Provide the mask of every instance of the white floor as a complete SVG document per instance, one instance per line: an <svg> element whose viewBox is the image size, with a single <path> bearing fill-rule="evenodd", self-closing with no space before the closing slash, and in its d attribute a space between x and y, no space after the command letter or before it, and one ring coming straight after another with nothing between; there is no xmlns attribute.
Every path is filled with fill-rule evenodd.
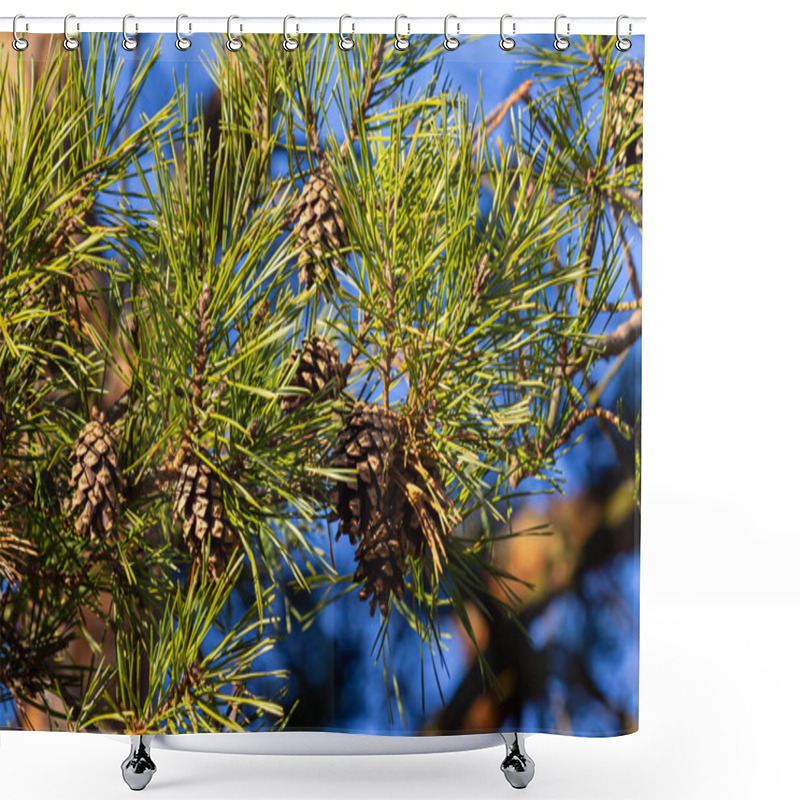
<svg viewBox="0 0 800 800"><path fill-rule="evenodd" d="M701 605L645 608L642 662L642 712L640 733L619 739L590 740L545 736L530 737L527 747L537 763L537 775L526 793L541 800L667 800L763 797L778 800L798 797L797 758L800 703L794 636L800 616L800 599L783 597L762 605L701 601ZM417 756L302 757L228 756L154 751L158 771L144 795L153 799L256 798L344 798L348 800L433 797L455 799L509 797L510 790L499 770L502 747L483 751ZM0 798L105 800L130 796L118 770L128 745L103 736L5 732L0 735Z"/></svg>

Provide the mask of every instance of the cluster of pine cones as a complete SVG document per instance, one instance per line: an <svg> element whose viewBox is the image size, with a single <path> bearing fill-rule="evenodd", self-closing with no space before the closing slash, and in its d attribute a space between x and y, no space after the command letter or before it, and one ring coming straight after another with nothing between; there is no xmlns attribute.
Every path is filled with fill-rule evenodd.
<svg viewBox="0 0 800 800"><path fill-rule="evenodd" d="M372 615L378 606L386 616L391 595L404 597L408 557L420 556L427 542L437 562L442 551L441 534L448 526L448 503L434 459L424 454L423 439L407 421L387 408L348 401L343 423L332 453L332 466L354 472L352 479L333 484L331 518L339 521L337 536L346 535L356 547L355 583L363 583L360 598L369 602ZM173 515L182 528L184 541L195 562L205 562L210 575L218 580L240 542L226 511L224 483L213 468L210 452L197 452L187 440L182 447L174 465L177 471L173 496ZM110 536L118 517L123 483L117 461L117 442L103 414L96 410L79 435L72 452L71 503L75 533L82 538L98 539ZM303 403L341 395L345 377L337 347L321 336L313 336L291 355L290 392L281 399L284 413Z"/></svg>
<svg viewBox="0 0 800 800"><path fill-rule="evenodd" d="M348 409L332 455L332 467L354 472L353 479L334 484L331 497L333 508L330 519L339 521L337 539L344 533L355 546L357 565L353 581L363 584L359 597L369 601L372 616L378 606L386 616L392 593L400 600L405 591L407 557L420 555L427 541L436 557L442 549L440 532L447 524L448 500L442 487L438 471L430 458L420 455L420 438L407 423L390 410L379 406L348 402ZM308 340L291 356L294 373L289 386L301 392L282 398L282 407L287 411L308 400L339 396L344 388L343 371L338 352L333 344L318 335Z"/></svg>
<svg viewBox="0 0 800 800"><path fill-rule="evenodd" d="M210 576L219 579L240 542L226 512L223 481L213 468L211 455L206 449L196 450L186 435L169 471L177 474L173 490L173 518L181 525L184 540L195 563L205 562ZM123 481L117 458L117 440L104 415L94 408L91 419L81 430L70 455L73 465L69 485L72 495L67 511L73 519L73 531L80 539L101 540L111 536L119 514ZM196 313L196 337L192 361L191 424L197 426L197 414L202 401L211 325L211 290L206 283L199 297Z"/></svg>
<svg viewBox="0 0 800 800"><path fill-rule="evenodd" d="M212 456L207 452L197 453L189 446L183 446L176 461L177 473L173 498L173 515L182 527L184 540L194 560L207 562L209 574L216 579L220 577L237 546L238 539L225 510L222 480L210 465ZM103 540L111 536L117 521L122 500L122 478L117 459L117 441L103 414L94 408L91 419L80 432L71 454L73 465L69 485L71 497L67 511L72 518L74 532L80 539Z"/></svg>
<svg viewBox="0 0 800 800"><path fill-rule="evenodd" d="M430 547L436 569L443 550L441 533L449 530L449 502L433 459L425 454L424 439L390 409L347 401L343 425L333 449L332 466L354 472L355 478L333 485L331 518L339 521L337 538L344 533L356 547L357 566L353 580L363 584L359 597L369 601L371 614L378 608L387 615L391 596L403 598L408 557L420 556L426 544ZM182 529L184 541L195 562L205 562L212 578L220 578L240 540L226 512L225 487L207 450L197 451L186 439L172 466L174 474L173 517ZM117 463L117 443L105 417L95 411L77 439L72 453L71 504L75 533L82 538L97 539L110 536L119 514L123 481ZM289 215L301 248L297 264L307 289L320 281L334 281L333 268L338 253L349 244L337 191L328 162L324 158L307 180ZM291 355L289 389L281 398L281 410L286 414L307 402L339 397L344 390L345 374L337 348L325 338L316 335L308 339ZM209 328L210 290L205 286L198 307L197 345L194 360L193 409L199 405L203 392Z"/></svg>

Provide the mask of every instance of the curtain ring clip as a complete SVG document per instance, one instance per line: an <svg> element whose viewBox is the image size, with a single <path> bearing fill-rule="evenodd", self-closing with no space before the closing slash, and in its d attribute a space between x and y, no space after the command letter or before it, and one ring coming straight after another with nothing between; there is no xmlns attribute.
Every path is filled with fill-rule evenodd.
<svg viewBox="0 0 800 800"><path fill-rule="evenodd" d="M179 14L176 19L176 40L175 45L178 50L185 51L191 47L191 40L181 34L181 21L188 18L188 14ZM192 27L190 22L189 25L189 31L191 34Z"/></svg>
<svg viewBox="0 0 800 800"><path fill-rule="evenodd" d="M28 40L22 37L20 37L17 28L18 20L27 18L23 15L19 14L13 18L12 29L12 33L13 37L12 46L16 51L21 52L27 49L29 45ZM25 27L26 33L28 29L28 25L26 22Z"/></svg>
<svg viewBox="0 0 800 800"><path fill-rule="evenodd" d="M460 32L460 22L456 21L456 36L451 36L448 29L450 19L458 19L456 14L448 14L444 20L444 36L443 47L449 51L454 51L459 47L460 42L456 37Z"/></svg>
<svg viewBox="0 0 800 800"><path fill-rule="evenodd" d="M236 52L242 49L243 43L241 39L232 35L232 21L240 18L234 14L228 17L227 26L227 38L226 47L231 52ZM240 24L240 34L242 31L242 27Z"/></svg>
<svg viewBox="0 0 800 800"><path fill-rule="evenodd" d="M394 47L399 51L406 51L410 46L410 42L408 36L410 36L410 23L407 23L407 33L405 37L401 37L399 31L399 23L401 19L407 19L409 18L405 15L400 14L395 19L395 36Z"/></svg>
<svg viewBox="0 0 800 800"><path fill-rule="evenodd" d="M339 41L338 43L341 50L346 51L352 50L355 45L354 39L350 36L346 36L343 31L343 24L346 19L352 20L352 16L345 14L339 18ZM351 32L354 32L354 23L351 22Z"/></svg>
<svg viewBox="0 0 800 800"><path fill-rule="evenodd" d="M121 45L125 51L132 51L136 49L138 45L138 39L135 37L129 36L127 32L127 24L129 19L135 19L134 15L128 14L123 17L122 26L122 40ZM138 34L138 23L135 23L135 27L134 29Z"/></svg>
<svg viewBox="0 0 800 800"><path fill-rule="evenodd" d="M80 43L78 39L70 35L68 28L70 19L76 19L76 14L67 14L64 19L64 36L63 47L68 51L73 51L78 49ZM76 30L79 31L80 27L79 23L76 23Z"/></svg>
<svg viewBox="0 0 800 800"><path fill-rule="evenodd" d="M569 39L561 36L559 32L559 21L562 19L567 19L567 15L560 14L555 17L554 30L555 35L554 48L558 51L564 51L568 49L570 45ZM568 37L570 33L570 23L568 20L566 24L567 32Z"/></svg>
<svg viewBox="0 0 800 800"><path fill-rule="evenodd" d="M296 16L288 15L284 17L283 28L283 49L288 52L292 52L298 48L299 44L298 40L290 36L288 32L288 26L289 20L296 20ZM296 32L299 32L299 26L296 25Z"/></svg>
<svg viewBox="0 0 800 800"><path fill-rule="evenodd" d="M625 52L631 48L632 44L630 37L632 34L632 24L628 21L628 33L626 37L621 34L621 24L622 20L630 20L626 15L621 15L617 18L616 29L616 34L617 40L615 46L618 51Z"/></svg>
<svg viewBox="0 0 800 800"><path fill-rule="evenodd" d="M504 32L504 24L506 19L513 19L512 14L503 14L500 19L500 40L499 45L502 50L506 52L510 51L515 47L516 43L514 38L510 36L506 36ZM512 33L516 33L516 23L512 21Z"/></svg>

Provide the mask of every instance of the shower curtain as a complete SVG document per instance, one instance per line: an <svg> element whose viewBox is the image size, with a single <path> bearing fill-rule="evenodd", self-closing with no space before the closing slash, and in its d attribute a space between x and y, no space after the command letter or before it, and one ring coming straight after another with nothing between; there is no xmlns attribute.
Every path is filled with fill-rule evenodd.
<svg viewBox="0 0 800 800"><path fill-rule="evenodd" d="M643 49L640 36L622 53L612 37L571 37L569 50L557 51L552 36L517 37L514 49L499 48L496 35L464 39L456 50L443 49L441 37L415 35L396 48L392 37L300 35L286 46L283 36L248 35L237 52L216 37L193 36L191 49L177 49L170 37L141 36L129 52L117 36L82 34L71 52L59 37L33 36L22 53L3 34L0 55L0 728L151 733L293 730L412 735L515 731L607 736L638 729L638 657Z"/></svg>

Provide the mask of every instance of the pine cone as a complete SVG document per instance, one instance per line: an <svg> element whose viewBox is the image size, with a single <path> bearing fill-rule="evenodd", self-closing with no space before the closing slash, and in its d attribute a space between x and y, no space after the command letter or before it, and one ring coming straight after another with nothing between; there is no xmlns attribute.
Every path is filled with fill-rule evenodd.
<svg viewBox="0 0 800 800"><path fill-rule="evenodd" d="M294 229L301 243L307 245L298 256L298 266L307 288L311 288L320 276L326 279L335 280L329 260L331 251L335 251L347 246L348 239L340 211L340 202L337 188L333 180L330 168L326 161L322 161L315 172L311 174L304 186L289 215L289 222L294 225Z"/></svg>
<svg viewBox="0 0 800 800"><path fill-rule="evenodd" d="M238 538L227 516L224 505L223 487L220 478L207 463L194 454L190 454L180 466L180 474L174 494L173 511L175 519L181 522L184 539L194 560L200 562L205 554L209 572L215 580L221 576L238 543Z"/></svg>
<svg viewBox="0 0 800 800"><path fill-rule="evenodd" d="M643 68L637 60L627 63L615 79L612 89L612 110L613 128L610 144L612 150L616 148L618 143L623 137L627 138L632 133L631 116L635 113L633 123L639 130L638 135L626 145L625 150L618 156L617 163L623 168L635 164L642 164L643 144L641 130L643 119L643 99L644 77Z"/></svg>
<svg viewBox="0 0 800 800"><path fill-rule="evenodd" d="M332 494L334 508L331 517L339 520L337 540L344 532L355 545L358 564L353 581L364 583L359 596L364 600L371 598L371 614L378 604L384 616L388 611L389 598L393 592L400 599L405 589L406 556L419 556L427 543L434 560L434 571L440 569L439 556L444 553L441 537L452 521L451 504L445 493L438 468L423 446L424 440L408 421L381 407L357 404L352 410L339 436L333 455L333 466L357 470L356 480L335 484Z"/></svg>
<svg viewBox="0 0 800 800"><path fill-rule="evenodd" d="M431 460L412 451L406 450L402 469L396 479L401 484L398 489L403 495L401 504L403 515L402 529L404 533L406 550L412 556L420 555L427 541L432 550L441 549L439 543L442 529L449 527L440 510L450 509L450 501L445 492L438 467ZM432 493L436 495L439 508L436 507Z"/></svg>
<svg viewBox="0 0 800 800"><path fill-rule="evenodd" d="M388 612L388 603L392 593L401 601L405 591L405 566L406 556L402 531L392 518L378 518L372 525L366 536L361 540L356 551L358 566L354 574L354 582L364 584L358 595L363 602L369 600L371 617L375 613L376 605L380 607L381 612L385 617Z"/></svg>
<svg viewBox="0 0 800 800"><path fill-rule="evenodd" d="M20 528L19 520L12 518L7 508L0 505L0 599L4 593L2 586L5 581L9 590L21 580L21 570L28 557L36 556L37 552L33 544L16 534Z"/></svg>
<svg viewBox="0 0 800 800"><path fill-rule="evenodd" d="M337 397L343 387L341 363L338 350L326 338L317 335L303 341L303 346L295 351L290 358L293 365L299 358L299 361L289 386L307 390L309 395L322 399L328 396ZM281 408L285 412L295 409L308 399L307 395L299 394L281 397Z"/></svg>
<svg viewBox="0 0 800 800"><path fill-rule="evenodd" d="M335 509L333 517L340 519L336 539L344 533L349 537L351 544L364 537L381 508L381 502L387 494L390 464L393 458L399 429L396 414L381 407L357 403L351 411L339 436L333 453L332 462L334 467L357 470L357 476L354 481L337 483L332 494L332 501Z"/></svg>
<svg viewBox="0 0 800 800"><path fill-rule="evenodd" d="M69 512L78 515L74 523L74 530L78 536L94 539L104 537L112 531L120 502L121 480L116 457L116 442L103 414L95 408L92 413L92 420L85 425L76 442L70 458L74 461L69 487L73 492Z"/></svg>

